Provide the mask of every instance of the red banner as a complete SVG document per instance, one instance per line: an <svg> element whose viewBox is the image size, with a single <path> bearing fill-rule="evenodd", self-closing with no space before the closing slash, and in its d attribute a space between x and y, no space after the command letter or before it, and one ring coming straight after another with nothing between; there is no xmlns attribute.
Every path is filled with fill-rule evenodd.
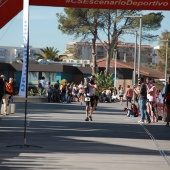
<svg viewBox="0 0 170 170"><path fill-rule="evenodd" d="M91 8L110 9L114 9L133 10L170 10L170 0L30 0L30 5L40 6L67 7L86 8ZM23 4L23 0L0 0L0 28L1 28L10 20L22 10Z"/></svg>
<svg viewBox="0 0 170 170"><path fill-rule="evenodd" d="M170 10L170 1L168 0L30 0L30 4L35 5L51 6L70 7L89 8L93 8L110 9L118 9L137 10Z"/></svg>

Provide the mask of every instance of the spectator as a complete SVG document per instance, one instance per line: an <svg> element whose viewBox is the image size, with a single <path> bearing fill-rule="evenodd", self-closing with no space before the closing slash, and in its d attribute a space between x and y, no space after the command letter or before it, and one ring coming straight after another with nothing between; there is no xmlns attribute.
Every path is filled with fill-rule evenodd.
<svg viewBox="0 0 170 170"><path fill-rule="evenodd" d="M126 101L127 108L128 108L128 104L130 101L130 105L132 100L133 95L133 91L130 87L130 85L128 85L125 93Z"/></svg>
<svg viewBox="0 0 170 170"><path fill-rule="evenodd" d="M167 108L167 121L166 126L169 126L170 118L170 78L169 76L169 80L165 90L164 100L166 104Z"/></svg>
<svg viewBox="0 0 170 170"><path fill-rule="evenodd" d="M47 90L48 96L48 102L51 102L52 92L53 94L53 88L51 84L51 82L48 82Z"/></svg>
<svg viewBox="0 0 170 170"><path fill-rule="evenodd" d="M117 93L117 89L118 88L114 87L113 92L114 96L117 96L118 92Z"/></svg>
<svg viewBox="0 0 170 170"><path fill-rule="evenodd" d="M112 92L110 87L107 89L106 90L107 102L111 103L111 98Z"/></svg>
<svg viewBox="0 0 170 170"><path fill-rule="evenodd" d="M60 102L60 84L58 79L54 85L54 102Z"/></svg>
<svg viewBox="0 0 170 170"><path fill-rule="evenodd" d="M76 84L74 84L72 88L72 95L73 101L77 101L77 97L78 89L76 86Z"/></svg>
<svg viewBox="0 0 170 170"><path fill-rule="evenodd" d="M72 89L69 82L68 84L67 82L66 91L66 99L67 103L71 103L71 95Z"/></svg>
<svg viewBox="0 0 170 170"><path fill-rule="evenodd" d="M46 82L45 77L43 76L40 81L41 85L40 89L41 91L41 95L42 95L45 88Z"/></svg>
<svg viewBox="0 0 170 170"><path fill-rule="evenodd" d="M61 101L64 102L66 101L66 90L67 82L65 81L66 82L62 82L64 83L60 85L61 95Z"/></svg>
<svg viewBox="0 0 170 170"><path fill-rule="evenodd" d="M118 90L119 96L119 100L121 105L122 105L124 92L123 86L122 88L121 86L119 92Z"/></svg>
<svg viewBox="0 0 170 170"><path fill-rule="evenodd" d="M153 80L151 80L150 83L150 89L147 85L148 89L147 87L147 93L148 93L147 97L149 101L149 107L151 108L149 108L151 115L151 121L153 122L157 122L158 121L158 117L155 112L156 104L156 92L157 90L154 84Z"/></svg>
<svg viewBox="0 0 170 170"><path fill-rule="evenodd" d="M104 90L101 94L102 98L102 102L106 102L107 100L106 90Z"/></svg>
<svg viewBox="0 0 170 170"><path fill-rule="evenodd" d="M0 77L0 109L1 109L1 105L3 96L4 96L5 88L4 81L2 77ZM2 114L2 113L1 112L1 114ZM0 111L1 111L1 110L0 110Z"/></svg>
<svg viewBox="0 0 170 170"><path fill-rule="evenodd" d="M84 86L82 81L81 81L78 87L79 91L78 93L79 95L79 99L81 103L81 105L82 105L84 93Z"/></svg>
<svg viewBox="0 0 170 170"><path fill-rule="evenodd" d="M142 76L139 80L140 88L139 90L135 88L134 89L135 93L139 95L138 99L139 101L139 105L141 117L141 120L138 121L138 123L144 123L145 119L147 119L147 122L145 123L150 123L151 121L148 113L146 109L147 95L147 89L146 85L144 81L144 79Z"/></svg>
<svg viewBox="0 0 170 170"><path fill-rule="evenodd" d="M9 82L5 82L5 92L3 98L4 112L5 115L8 115L9 114L7 110L7 107L9 103L9 100L12 96L13 98L13 91L14 93L13 84L13 78L9 78Z"/></svg>

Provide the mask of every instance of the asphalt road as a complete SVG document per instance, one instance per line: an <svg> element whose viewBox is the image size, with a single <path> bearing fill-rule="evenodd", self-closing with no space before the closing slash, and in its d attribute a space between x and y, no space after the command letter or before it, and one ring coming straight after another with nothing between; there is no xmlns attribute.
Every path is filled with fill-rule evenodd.
<svg viewBox="0 0 170 170"><path fill-rule="evenodd" d="M65 103L29 103L26 111L24 103L16 103L16 114L1 117L0 124L0 170L83 170L164 170L170 170L170 128L165 127L165 122L161 121L154 123L141 125L136 122L141 118L133 118L127 117L123 109L125 106L125 102L122 106L118 103L100 103L93 115L93 121L85 122L85 105L81 105L77 102L69 104ZM24 132L25 112L27 112L26 130Z"/></svg>

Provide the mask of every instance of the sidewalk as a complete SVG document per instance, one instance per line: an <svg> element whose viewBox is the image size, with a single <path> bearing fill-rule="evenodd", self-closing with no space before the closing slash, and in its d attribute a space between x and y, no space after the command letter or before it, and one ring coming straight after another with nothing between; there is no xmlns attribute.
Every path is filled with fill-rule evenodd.
<svg viewBox="0 0 170 170"><path fill-rule="evenodd" d="M24 143L24 123L25 107L24 103L16 103L16 113L13 115L1 117L0 126L0 170L54 170L58 169L63 170L117 170L170 170L170 128L165 127L165 122L161 121L160 122L147 125L141 125L136 122L141 118L132 118L126 117L126 113L123 112L124 104L122 106L118 103L100 103L97 109L94 113L92 122L85 122L85 105L81 106L79 102L75 102L70 104L62 103L28 103L27 113L27 123L26 144L30 145L29 147L25 147ZM12 145L24 145L21 149L19 146L7 147Z"/></svg>

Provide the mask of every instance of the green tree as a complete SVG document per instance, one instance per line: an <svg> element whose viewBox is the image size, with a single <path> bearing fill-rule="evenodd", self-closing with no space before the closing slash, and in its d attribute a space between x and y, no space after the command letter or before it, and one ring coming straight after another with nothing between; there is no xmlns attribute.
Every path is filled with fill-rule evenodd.
<svg viewBox="0 0 170 170"><path fill-rule="evenodd" d="M82 37L82 41L89 38L93 39L93 48L92 52L93 68L93 73L97 72L96 71L96 59L95 48L96 40L100 40L103 44L103 46L107 52L106 73L106 77L109 73L110 59L113 53L113 50L117 48L118 37L122 34L122 29L128 29L139 28L140 19L139 17L133 18L135 17L128 18L123 16L138 16L142 14L142 11L130 10L109 10L93 9L89 9L83 8L85 9L71 8L64 8L65 14L61 14L57 13L58 20L60 24L58 28L65 34L69 35L73 35L77 38ZM143 23L143 38L149 40L153 40L158 35L151 35L148 31L154 30L154 31L160 28L163 17L162 13L158 12L159 13L151 13L143 15L142 19ZM100 38L100 34L105 34L108 40L103 43Z"/></svg>
<svg viewBox="0 0 170 170"><path fill-rule="evenodd" d="M68 47L64 53L66 55L71 54L70 58L73 59L81 59L80 49L79 51L78 47L69 47L69 49Z"/></svg>
<svg viewBox="0 0 170 170"><path fill-rule="evenodd" d="M99 9L90 9L90 10L86 8L82 9L78 8L64 8L65 14L59 13L56 14L59 23L60 23L58 27L62 32L63 33L69 35L73 35L75 39L76 38L82 37L82 40L89 40L87 39L91 36L93 37L89 39L93 39L93 44L97 43L96 42L98 31L98 30L102 28L103 23L102 21L102 26L100 19L102 18L102 14ZM96 62L95 45L93 45L92 59L93 61L92 74L96 73Z"/></svg>
<svg viewBox="0 0 170 170"><path fill-rule="evenodd" d="M42 55L40 54L36 54L38 53L34 54L39 57L36 59L42 59L43 58L47 59L54 60L55 57L58 56L59 50L56 49L58 48L51 47L48 47L40 49L43 53Z"/></svg>
<svg viewBox="0 0 170 170"><path fill-rule="evenodd" d="M100 87L102 87L102 89L108 89L110 87L114 87L113 76L113 74L110 74L106 76L105 73L101 72L100 73L96 73L95 76L97 78L95 78L97 82L97 85Z"/></svg>

